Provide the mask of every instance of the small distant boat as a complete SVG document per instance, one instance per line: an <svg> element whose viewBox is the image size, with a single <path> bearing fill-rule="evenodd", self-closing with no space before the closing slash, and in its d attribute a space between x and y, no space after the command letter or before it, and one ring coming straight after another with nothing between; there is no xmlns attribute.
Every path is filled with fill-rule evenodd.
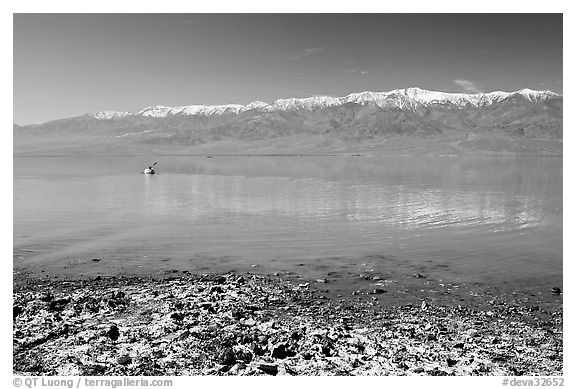
<svg viewBox="0 0 576 389"><path fill-rule="evenodd" d="M156 161L154 164L143 170L142 174L152 175L150 174L156 174L156 173L153 167L158 163Z"/></svg>

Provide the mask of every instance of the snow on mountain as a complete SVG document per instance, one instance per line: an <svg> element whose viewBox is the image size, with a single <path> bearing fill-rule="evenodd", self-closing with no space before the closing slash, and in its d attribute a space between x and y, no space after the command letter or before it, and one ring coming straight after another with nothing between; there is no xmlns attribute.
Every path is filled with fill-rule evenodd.
<svg viewBox="0 0 576 389"><path fill-rule="evenodd" d="M108 120L115 119L131 115L134 113L128 112L107 111L104 111L93 114L88 115L90 116L100 120Z"/></svg>
<svg viewBox="0 0 576 389"><path fill-rule="evenodd" d="M148 107L136 112L119 112L111 111L99 112L90 116L100 120L108 120L131 116L139 116L160 118L172 115L200 115L207 116L229 114L237 114L254 109L270 112L302 110L311 111L317 109L342 105L346 103L369 104L375 104L382 108L393 107L403 109L415 109L420 106L430 106L436 104L450 104L460 108L467 106L483 107L500 102L512 96L519 96L531 102L540 101L561 96L549 91L537 91L529 89L524 89L514 92L506 92L498 91L474 94L440 92L413 88L399 89L386 92L372 92L368 91L355 93L342 97L318 96L303 98L295 98L279 99L271 103L255 101L246 105L235 104L219 105L193 105L177 107L158 106Z"/></svg>

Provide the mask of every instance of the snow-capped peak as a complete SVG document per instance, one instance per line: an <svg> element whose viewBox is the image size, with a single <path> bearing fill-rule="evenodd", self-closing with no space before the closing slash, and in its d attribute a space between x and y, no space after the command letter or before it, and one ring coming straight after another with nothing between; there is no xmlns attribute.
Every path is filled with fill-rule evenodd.
<svg viewBox="0 0 576 389"><path fill-rule="evenodd" d="M317 96L302 98L294 98L278 99L271 103L255 101L245 105L236 104L216 105L193 105L177 107L158 106L148 107L136 112L127 112L105 111L89 115L100 120L110 120L130 116L139 116L160 118L172 115L198 115L207 116L229 114L238 114L250 110L256 109L268 112L304 110L310 111L316 109L342 105L346 103L369 104L374 104L382 108L387 107L394 107L402 109L413 109L419 106L429 106L435 104L450 104L457 107L474 106L478 107L490 105L504 100L512 96L520 96L530 102L546 100L561 95L548 91L537 91L529 89L524 89L514 92L508 92L498 91L472 94L443 92L426 90L416 87L412 87L404 89L397 89L386 92L376 92L368 91L353 93L343 97Z"/></svg>

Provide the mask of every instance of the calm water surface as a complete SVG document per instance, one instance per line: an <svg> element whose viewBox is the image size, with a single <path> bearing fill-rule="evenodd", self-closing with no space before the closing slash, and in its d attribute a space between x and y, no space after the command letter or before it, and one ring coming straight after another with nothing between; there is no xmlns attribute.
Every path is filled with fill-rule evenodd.
<svg viewBox="0 0 576 389"><path fill-rule="evenodd" d="M378 158L362 157L217 157L114 158L14 158L14 260L16 267L64 269L77 273L148 271L169 268L187 268L193 270L241 269L256 265L263 271L303 271L320 274L332 271L352 271L361 266L379 269L398 267L421 269L456 279L469 281L514 280L527 283L546 278L560 279L562 272L562 159L539 157ZM153 161L158 161L158 176L137 174Z"/></svg>

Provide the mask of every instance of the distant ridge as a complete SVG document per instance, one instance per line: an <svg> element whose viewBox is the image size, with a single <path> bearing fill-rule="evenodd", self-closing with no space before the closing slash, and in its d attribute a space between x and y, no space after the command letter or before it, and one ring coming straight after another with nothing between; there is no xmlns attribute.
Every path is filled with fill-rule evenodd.
<svg viewBox="0 0 576 389"><path fill-rule="evenodd" d="M556 93L548 91L538 91L525 88L514 92L507 92L497 91L486 93L468 94L431 91L413 87L404 89L397 89L386 92L373 92L367 91L354 93L341 97L318 96L305 98L296 98L278 99L271 103L256 101L246 105L235 104L213 105L192 105L176 107L171 107L159 105L145 108L135 112L105 111L87 115L100 120L109 120L133 116L153 117L160 118L172 115L200 115L205 116L229 114L237 114L252 110L258 110L266 112L305 110L311 111L317 109L338 106L348 103L355 103L364 104L373 103L382 108L393 107L404 109L416 109L420 106L429 106L435 104L451 104L458 107L472 106L477 107L487 106L504 100L511 97L517 96L531 102L539 101L562 96Z"/></svg>
<svg viewBox="0 0 576 389"><path fill-rule="evenodd" d="M418 88L408 88L382 92L360 92L341 97L315 97L280 99L270 103L258 101L245 105L193 105L178 107L154 106L131 112L108 111L55 120L39 125L13 126L15 153L21 155L81 155L139 153L192 153L199 150L232 153L262 152L271 154L313 152L327 153L360 152L377 149L389 152L404 152L409 149L427 153L456 154L471 152L487 152L561 154L563 133L563 96L552 92L524 89L513 92L495 92L472 94L429 91Z"/></svg>

